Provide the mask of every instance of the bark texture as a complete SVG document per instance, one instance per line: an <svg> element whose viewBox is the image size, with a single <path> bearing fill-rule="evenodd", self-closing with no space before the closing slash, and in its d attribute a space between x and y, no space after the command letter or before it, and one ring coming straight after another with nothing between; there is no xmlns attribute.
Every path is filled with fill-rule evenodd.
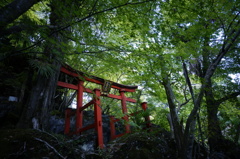
<svg viewBox="0 0 240 159"><path fill-rule="evenodd" d="M15 0L12 2L0 9L0 30L3 30L7 25L11 23L24 13L30 9L33 5L41 1L42 0Z"/></svg>
<svg viewBox="0 0 240 159"><path fill-rule="evenodd" d="M39 121L40 129L44 130L48 129L48 120L50 116L50 113L53 109L55 92L60 71L61 63L60 65L60 60L63 56L63 52L61 44L64 40L62 34L58 32L54 32L54 30L50 31L55 33L51 35L49 40L46 44L44 57L42 57L44 62L52 68L50 75L43 74L38 71L38 74L30 96L24 112L21 117L18 127L33 127L31 122L34 117ZM62 18L59 14L56 14L58 11L57 3L53 1L51 5L50 23L55 25L55 24L59 23Z"/></svg>

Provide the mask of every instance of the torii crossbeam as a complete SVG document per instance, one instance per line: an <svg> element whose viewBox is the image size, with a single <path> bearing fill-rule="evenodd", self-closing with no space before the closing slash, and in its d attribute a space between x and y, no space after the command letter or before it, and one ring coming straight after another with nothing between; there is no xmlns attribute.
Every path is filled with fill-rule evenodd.
<svg viewBox="0 0 240 159"><path fill-rule="evenodd" d="M116 135L115 131L115 127L114 123L121 119L115 119L114 117L110 117L110 121L111 139L114 139L123 135L130 132L130 125L128 124L129 118L127 107L127 102L136 103L136 100L125 96L125 92L135 92L138 86L130 86L124 85L110 81L105 80L101 78L94 76L87 75L80 71L78 71L65 64L61 68L61 72L77 79L77 83L75 84L67 83L62 81L58 81L57 85L66 88L72 89L77 91L77 107L75 111L68 107L65 112L65 126L64 133L69 135L74 134L79 134L84 131L94 128L97 134L97 144L99 148L104 148L103 137L102 118L102 114L100 96L104 96L115 99L121 100L122 113L124 114L123 120L125 120L125 133ZM83 127L83 110L89 107L90 105L94 105L94 123L90 125ZM96 89L92 90L88 88L84 87L84 82L86 81L102 85L102 89ZM83 104L83 93L85 92L90 93L94 93L94 97L91 101L84 105ZM74 115L76 116L75 131L70 133L70 117ZM120 95L108 94L111 88L117 89ZM148 115L145 119L148 127L150 127L150 119ZM147 103L145 102L141 104L144 111L147 109ZM133 115L137 113L133 113Z"/></svg>

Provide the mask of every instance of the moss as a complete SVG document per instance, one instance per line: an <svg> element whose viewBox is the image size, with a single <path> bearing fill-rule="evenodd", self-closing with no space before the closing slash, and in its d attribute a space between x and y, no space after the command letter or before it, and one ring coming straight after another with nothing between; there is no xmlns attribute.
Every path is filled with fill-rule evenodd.
<svg viewBox="0 0 240 159"><path fill-rule="evenodd" d="M53 110L49 113L53 116L55 115L56 116L60 116L64 113L62 113L58 110Z"/></svg>
<svg viewBox="0 0 240 159"><path fill-rule="evenodd" d="M117 151L113 154L112 158L117 159L131 158L138 159L159 159L176 158L176 151L174 146L169 143L174 142L172 141L166 141L171 139L162 138L160 134L149 133L143 132L138 132L136 133L126 135L118 140L117 140L115 144L123 143Z"/></svg>

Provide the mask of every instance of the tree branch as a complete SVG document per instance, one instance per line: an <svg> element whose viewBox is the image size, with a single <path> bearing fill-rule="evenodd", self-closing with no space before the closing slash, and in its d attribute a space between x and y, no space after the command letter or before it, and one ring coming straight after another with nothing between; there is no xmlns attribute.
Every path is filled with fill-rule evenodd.
<svg viewBox="0 0 240 159"><path fill-rule="evenodd" d="M232 20L228 27L226 31L229 31L232 26L234 22L240 14L240 12L238 12ZM238 22L237 24L239 24Z"/></svg>
<svg viewBox="0 0 240 159"><path fill-rule="evenodd" d="M87 16L81 19L67 25L63 27L58 29L59 30L53 31L55 32L53 33L58 32L62 30L64 30L71 26L75 24L83 21L89 18L98 14L99 14L109 11L119 8L129 5L133 5L142 4L148 2L153 1L155 0L145 0L147 1L137 2L129 2L116 6L110 8L95 12L91 14L90 14Z"/></svg>
<svg viewBox="0 0 240 159"><path fill-rule="evenodd" d="M227 95L222 98L221 98L215 101L218 103L221 104L221 103L230 99L238 96L239 94L240 96L240 91L236 92L235 92Z"/></svg>
<svg viewBox="0 0 240 159"><path fill-rule="evenodd" d="M190 103L188 102L192 99L185 99L187 100L183 103L181 103L179 107L180 107L180 108L188 103Z"/></svg>
<svg viewBox="0 0 240 159"><path fill-rule="evenodd" d="M66 157L64 157L52 146L47 142L38 138L36 138L34 139L43 143L54 151L57 155L63 159L66 159Z"/></svg>
<svg viewBox="0 0 240 159"><path fill-rule="evenodd" d="M187 84L189 88L189 90L193 100L194 103L195 101L195 99L193 90L191 82L189 78L187 68L185 63L183 59L181 57L183 68L184 76Z"/></svg>
<svg viewBox="0 0 240 159"><path fill-rule="evenodd" d="M116 6L110 8L95 12L86 16L81 19L69 24L65 26L55 30L48 35L49 36L51 36L56 33L66 29L71 26L83 21L89 18L98 14L99 14L109 11L119 8L129 5L133 5L142 4L148 2L155 1L153 0L145 0L147 1L137 2L131 3L129 2ZM14 52L19 52L27 50L32 48L37 45L45 39L43 38L41 39L32 45L23 49L22 49Z"/></svg>
<svg viewBox="0 0 240 159"><path fill-rule="evenodd" d="M212 76L214 73L216 69L218 64L220 63L222 59L227 53L230 49L235 43L240 34L240 29L239 29L236 31L234 30L236 34L230 39L225 41L229 41L228 45L225 46L224 44L223 47L219 52L218 55L214 61L212 62L208 68L204 78L205 80L209 80Z"/></svg>
<svg viewBox="0 0 240 159"><path fill-rule="evenodd" d="M223 44L223 47L219 52L218 56L216 58L210 65L207 70L205 75L204 78L205 81L209 81L214 73L216 69L218 64L219 64L221 60L226 54L236 41L240 34L240 28L236 33L235 35L230 41L226 47ZM204 93L206 86L206 82L204 82L201 87L200 91L197 98L194 102L194 107L191 112L187 120L186 125L185 131L185 135L188 136L188 134L191 128L191 126L193 130L193 127L195 123L192 123L193 119L197 117L196 116L198 112L199 106L200 108L201 103Z"/></svg>
<svg viewBox="0 0 240 159"><path fill-rule="evenodd" d="M15 25L9 28L4 30L4 32L0 32L0 37L7 36L14 33L18 33L24 30L28 29L32 29L45 28L43 27L47 28L54 29L58 28L58 26L50 25L35 25L31 26L23 24L19 25Z"/></svg>
<svg viewBox="0 0 240 159"><path fill-rule="evenodd" d="M42 0L15 0L11 3L10 3L2 8L0 10L0 30L2 31L7 25L11 23L24 13L29 10L32 6Z"/></svg>

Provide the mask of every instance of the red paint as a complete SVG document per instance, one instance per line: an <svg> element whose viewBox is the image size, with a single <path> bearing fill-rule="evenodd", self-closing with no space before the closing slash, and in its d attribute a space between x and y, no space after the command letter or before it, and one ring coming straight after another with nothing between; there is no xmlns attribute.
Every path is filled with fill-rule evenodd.
<svg viewBox="0 0 240 159"><path fill-rule="evenodd" d="M103 148L104 147L103 138L102 120L102 115L101 104L100 100L101 92L99 89L94 89L95 97L94 109L95 125L95 129L97 133L97 143L99 147L99 148Z"/></svg>
<svg viewBox="0 0 240 159"><path fill-rule="evenodd" d="M143 117L145 118L146 126L146 127L148 130L151 126L150 117L148 116ZM145 112L147 109L147 102L142 102L144 103L141 103L142 108ZM151 131L151 130L150 129L150 131Z"/></svg>
<svg viewBox="0 0 240 159"><path fill-rule="evenodd" d="M83 97L84 83L83 81L79 81L78 83L77 98L77 103L76 118L76 128L75 126L76 130L75 130L77 135L78 133L79 135L79 131L82 127L83 123L83 112L79 110L82 108L83 104Z"/></svg>
<svg viewBox="0 0 240 159"><path fill-rule="evenodd" d="M65 65L61 67L60 71L64 73L73 77L79 77L77 78L81 77L80 80L85 79L83 80L87 81L101 85L105 84L104 83L104 79L100 78L95 76L87 75L84 73L80 71L75 70L69 66L65 64ZM137 88L137 86L129 86L120 84L113 82L112 83L111 89L112 88L114 88L119 90L121 89L125 89L126 92L135 92L135 91Z"/></svg>
<svg viewBox="0 0 240 159"><path fill-rule="evenodd" d="M127 102L137 103L135 99L128 98L125 96L125 92L135 92L137 86L129 86L123 85L113 82L112 83L111 87L119 90L120 95L110 94L101 94L101 89L96 89L92 90L88 88L84 87L84 80L98 84L103 86L105 80L94 76L85 76L84 72L77 71L73 69L69 66L65 65L65 66L61 68L61 72L71 76L79 79L77 85L72 84L61 81L58 81L57 85L63 87L75 90L77 91L77 107L76 111L69 108L66 109L65 114L65 125L64 134L70 135L75 134L79 134L84 131L94 128L97 134L97 144L99 148L104 148L103 136L102 119L102 114L100 96L104 96L115 99L121 100L122 113L125 115L121 119L117 119L111 115L110 119L110 123L111 139L114 139L118 137L122 136L127 133L130 133L129 116L134 116L140 112L131 113L133 114L128 115L127 106ZM94 104L94 123L87 126L83 127L83 110ZM125 120L125 132L121 134L116 135L115 123L121 120ZM89 102L83 106L83 91L88 93L93 94L93 99ZM76 116L75 131L70 133L70 118L75 115ZM145 119L148 129L151 125L150 118L148 115ZM147 102L141 104L143 110L146 111L147 109Z"/></svg>
<svg viewBox="0 0 240 159"><path fill-rule="evenodd" d="M65 123L64 134L69 134L70 128L70 115L69 114L71 113L71 109L69 108L68 107L65 111Z"/></svg>
<svg viewBox="0 0 240 159"><path fill-rule="evenodd" d="M95 123L93 124L91 124L80 129L79 131L80 133L85 131L91 129L95 128Z"/></svg>
<svg viewBox="0 0 240 159"><path fill-rule="evenodd" d="M111 137L110 135L111 140L115 139L116 130L115 129L115 117L114 116L110 116L110 133Z"/></svg>
<svg viewBox="0 0 240 159"><path fill-rule="evenodd" d="M63 87L72 89L77 90L78 88L78 86L71 84L59 81L58 81L57 85Z"/></svg>
<svg viewBox="0 0 240 159"><path fill-rule="evenodd" d="M126 133L130 133L130 125L128 124L129 120L127 109L126 101L125 90L120 90L120 92L119 92L121 97L122 97L121 103L122 107L122 111L124 115L124 117L123 117L125 121L125 131Z"/></svg>

